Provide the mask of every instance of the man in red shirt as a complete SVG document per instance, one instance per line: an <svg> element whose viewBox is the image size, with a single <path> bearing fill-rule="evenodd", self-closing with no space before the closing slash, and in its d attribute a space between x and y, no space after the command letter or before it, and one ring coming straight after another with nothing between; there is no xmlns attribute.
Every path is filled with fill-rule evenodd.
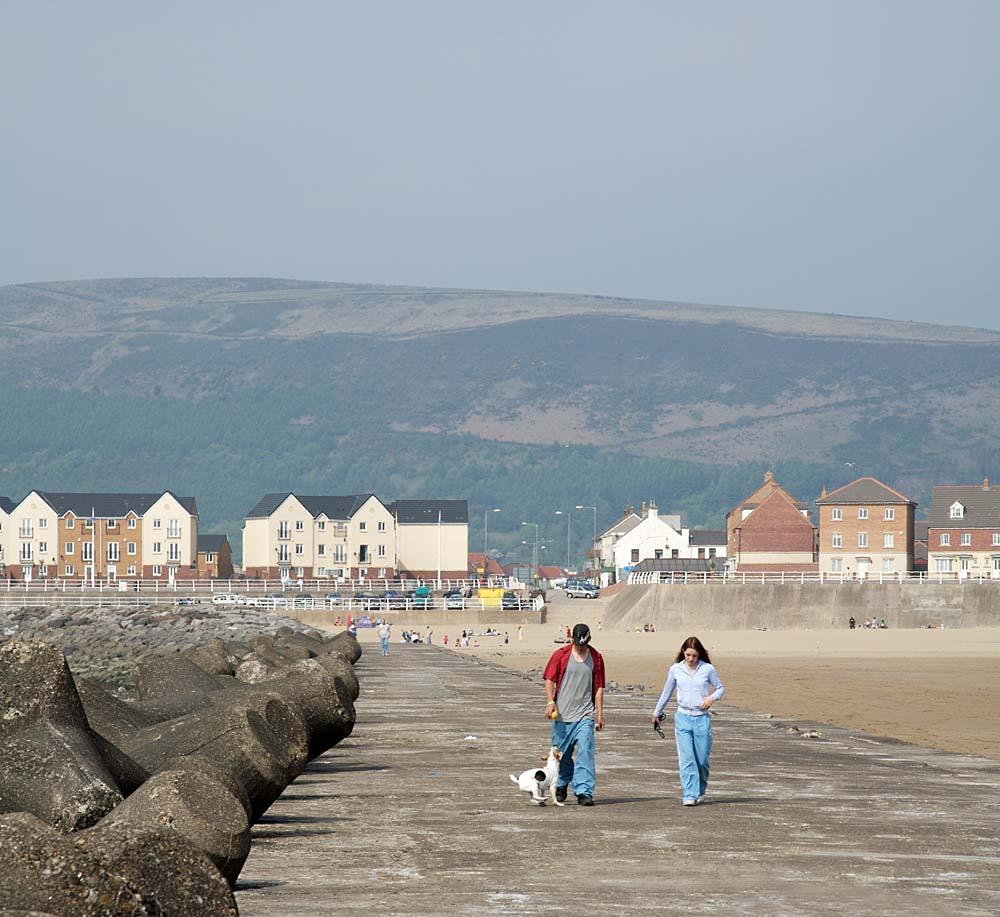
<svg viewBox="0 0 1000 917"><path fill-rule="evenodd" d="M547 697L546 716L555 720L552 724L552 743L562 754L556 785L556 800L563 803L567 797L567 789L571 782L579 805L592 806L595 782L595 732L604 729L603 696L605 684L604 658L590 644L591 636L589 627L581 622L572 629L572 643L557 650L553 653L543 673Z"/></svg>

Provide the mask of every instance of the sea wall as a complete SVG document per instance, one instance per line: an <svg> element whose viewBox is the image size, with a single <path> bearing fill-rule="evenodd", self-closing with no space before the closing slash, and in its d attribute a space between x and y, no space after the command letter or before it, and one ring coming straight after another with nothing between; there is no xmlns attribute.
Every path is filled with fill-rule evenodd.
<svg viewBox="0 0 1000 917"><path fill-rule="evenodd" d="M785 583L747 584L737 583L628 585L610 601L603 620L606 627L636 627L649 622L666 629L822 629L846 627L851 615L860 620L874 615L893 628L924 628L928 626L967 627L1000 626L1000 584L971 582L944 584L916 583Z"/></svg>

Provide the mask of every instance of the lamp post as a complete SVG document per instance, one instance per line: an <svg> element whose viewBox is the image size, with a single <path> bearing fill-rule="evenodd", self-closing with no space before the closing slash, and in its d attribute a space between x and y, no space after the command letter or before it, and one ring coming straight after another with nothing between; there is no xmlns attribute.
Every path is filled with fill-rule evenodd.
<svg viewBox="0 0 1000 917"><path fill-rule="evenodd" d="M500 508L484 509L484 575L487 575L488 559L488 519L490 513L498 513L502 510Z"/></svg>
<svg viewBox="0 0 1000 917"><path fill-rule="evenodd" d="M539 524L530 522L522 522L521 526L534 526L533 561L532 567L536 570L538 562L538 536ZM530 581L532 571L529 571L529 579Z"/></svg>
<svg viewBox="0 0 1000 917"><path fill-rule="evenodd" d="M570 570L571 548L571 517L572 509L566 512L567 518L567 537L566 560L566 571ZM555 511L555 515L563 515L563 511Z"/></svg>
<svg viewBox="0 0 1000 917"><path fill-rule="evenodd" d="M584 510L589 509L593 511L593 528L592 551L594 557L595 573L595 580L596 578L596 565L597 561L596 556L596 506L576 505L576 510Z"/></svg>

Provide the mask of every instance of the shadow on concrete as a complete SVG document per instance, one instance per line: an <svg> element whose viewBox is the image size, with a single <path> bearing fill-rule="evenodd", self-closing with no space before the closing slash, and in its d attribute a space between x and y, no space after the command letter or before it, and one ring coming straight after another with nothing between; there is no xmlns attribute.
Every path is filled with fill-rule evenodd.
<svg viewBox="0 0 1000 917"><path fill-rule="evenodd" d="M368 765L356 763L342 763L330 761L310 765L304 773L303 777L310 774L321 773L326 774L340 772L344 773L355 772L380 772L390 770L390 767L386 765Z"/></svg>
<svg viewBox="0 0 1000 917"><path fill-rule="evenodd" d="M302 824L321 824L340 822L350 822L355 819L343 817L322 815L323 816L303 815L286 814L282 815L266 815L259 820L256 824L263 825Z"/></svg>
<svg viewBox="0 0 1000 917"><path fill-rule="evenodd" d="M242 891L259 890L274 887L282 886L288 883L284 881L278 880L237 880L235 887L235 891Z"/></svg>

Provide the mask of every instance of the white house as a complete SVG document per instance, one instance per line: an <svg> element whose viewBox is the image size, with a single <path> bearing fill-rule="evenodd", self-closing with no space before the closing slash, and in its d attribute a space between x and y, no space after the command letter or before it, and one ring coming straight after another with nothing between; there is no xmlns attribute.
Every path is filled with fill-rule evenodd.
<svg viewBox="0 0 1000 917"><path fill-rule="evenodd" d="M726 554L726 535L724 531L704 530L692 530L682 527L679 515L659 515L655 501L651 501L648 507L644 504L642 520L624 533L615 542L613 550L615 572L619 580L626 578L632 568L643 561L665 558L703 559L710 563L719 557L718 566L721 570Z"/></svg>

